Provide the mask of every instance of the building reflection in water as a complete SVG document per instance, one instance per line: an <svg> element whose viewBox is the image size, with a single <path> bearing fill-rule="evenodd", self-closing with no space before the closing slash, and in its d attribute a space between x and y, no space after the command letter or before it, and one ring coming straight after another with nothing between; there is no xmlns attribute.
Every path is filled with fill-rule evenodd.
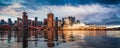
<svg viewBox="0 0 120 48"><path fill-rule="evenodd" d="M9 31L8 34L8 43L10 43L12 35L11 33L13 32Z"/></svg>
<svg viewBox="0 0 120 48"><path fill-rule="evenodd" d="M47 43L48 47L54 47L54 30L48 30L47 33Z"/></svg>
<svg viewBox="0 0 120 48"><path fill-rule="evenodd" d="M21 42L22 40L22 31L18 30L15 31L15 32L17 40L17 42Z"/></svg>
<svg viewBox="0 0 120 48"><path fill-rule="evenodd" d="M119 38L108 37L105 30L100 30L102 31L98 30L100 31L94 30L91 31L87 30L59 30L58 33L58 35L55 30L43 30L45 31L37 30L30 30L28 34L29 34L28 39L29 44L30 42L34 44L33 45L36 47L40 47L41 46L41 42L46 44L43 45L46 46L50 48L62 45L64 45L65 42L65 44L68 43L74 43L74 44L79 46L81 45L85 46L81 43L87 43L87 46L91 46L97 48L117 48L120 44ZM4 32L0 32L0 38L2 38L4 42L5 39L7 39L7 42L10 44L13 39L11 38L16 38L17 40L15 41L20 42L21 42L22 34L21 35L22 31L2 31ZM28 44L28 48L29 47L32 45ZM15 35L12 34L15 33Z"/></svg>
<svg viewBox="0 0 120 48"><path fill-rule="evenodd" d="M78 39L82 40L80 39L84 40L85 37L90 36L106 36L106 31L104 30L100 31L92 30L94 31L84 30L61 30L63 31L59 31L60 36L59 34L60 38L61 36L62 41L66 42L77 41Z"/></svg>
<svg viewBox="0 0 120 48"><path fill-rule="evenodd" d="M38 46L38 42L41 42L42 37L43 39L44 37L43 41L46 42L47 42L47 46L50 47L54 47L55 34L55 31L53 30L44 30L42 31L38 30L30 30L29 35L30 40L35 41L36 48ZM38 38L40 37L41 39Z"/></svg>

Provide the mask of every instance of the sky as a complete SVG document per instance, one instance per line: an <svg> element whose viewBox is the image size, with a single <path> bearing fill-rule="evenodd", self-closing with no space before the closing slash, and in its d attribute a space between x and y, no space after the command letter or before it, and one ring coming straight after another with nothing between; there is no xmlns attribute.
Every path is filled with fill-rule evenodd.
<svg viewBox="0 0 120 48"><path fill-rule="evenodd" d="M77 20L79 20L84 23L91 24L120 24L120 0L0 0L0 20L3 19L7 21L8 18L11 18L12 20L16 20L18 16L19 17L21 18L22 16L22 12L25 11L26 11L29 18L30 19L34 20L34 17L38 17L39 20L42 20L47 17L47 14L51 12L53 13L55 17L63 18L64 17L72 16L76 17Z"/></svg>

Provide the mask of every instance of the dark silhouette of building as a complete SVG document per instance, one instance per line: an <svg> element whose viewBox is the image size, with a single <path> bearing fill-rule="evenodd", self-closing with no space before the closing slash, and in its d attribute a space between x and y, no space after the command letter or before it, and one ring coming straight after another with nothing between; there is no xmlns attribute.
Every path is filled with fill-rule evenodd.
<svg viewBox="0 0 120 48"><path fill-rule="evenodd" d="M23 48L27 48L28 46L28 39L27 41L28 35L28 17L26 12L23 12L22 20L23 26L23 33L22 31L23 35L23 40L22 38L23 42Z"/></svg>
<svg viewBox="0 0 120 48"><path fill-rule="evenodd" d="M58 17L55 17L55 40L58 41Z"/></svg>
<svg viewBox="0 0 120 48"><path fill-rule="evenodd" d="M75 17L69 16L68 18L69 20L71 26L74 22L75 24Z"/></svg>
<svg viewBox="0 0 120 48"><path fill-rule="evenodd" d="M62 27L63 27L65 22L63 17L62 19Z"/></svg>
<svg viewBox="0 0 120 48"><path fill-rule="evenodd" d="M55 17L55 27L58 28L58 17Z"/></svg>
<svg viewBox="0 0 120 48"><path fill-rule="evenodd" d="M8 25L12 26L13 22L12 24L11 18L8 18Z"/></svg>
<svg viewBox="0 0 120 48"><path fill-rule="evenodd" d="M14 23L14 27L15 25L18 30L23 30L20 28L24 27L22 25L22 19L18 17L16 22Z"/></svg>
<svg viewBox="0 0 120 48"><path fill-rule="evenodd" d="M80 20L77 20L77 23L80 23Z"/></svg>
<svg viewBox="0 0 120 48"><path fill-rule="evenodd" d="M58 27L61 27L59 28L64 27L62 26L63 24L62 20L58 20Z"/></svg>
<svg viewBox="0 0 120 48"><path fill-rule="evenodd" d="M1 20L1 25L5 24L7 23L3 20Z"/></svg>
<svg viewBox="0 0 120 48"><path fill-rule="evenodd" d="M47 26L47 19L45 17L44 22L44 26Z"/></svg>
<svg viewBox="0 0 120 48"><path fill-rule="evenodd" d="M72 17L71 21L72 19L72 23L75 23L75 19L76 21L75 17Z"/></svg>
<svg viewBox="0 0 120 48"><path fill-rule="evenodd" d="M31 24L31 20L29 18L28 22L28 26L33 26Z"/></svg>
<svg viewBox="0 0 120 48"><path fill-rule="evenodd" d="M50 13L46 16L48 17L47 20L47 27L52 28L54 27L54 14L52 13Z"/></svg>
<svg viewBox="0 0 120 48"><path fill-rule="evenodd" d="M18 22L15 20L14 23L15 24Z"/></svg>
<svg viewBox="0 0 120 48"><path fill-rule="evenodd" d="M28 17L26 12L23 12L22 20L23 24L24 27L28 26Z"/></svg>
<svg viewBox="0 0 120 48"><path fill-rule="evenodd" d="M73 25L75 22L75 17L70 16L65 18L64 19L63 24L66 25Z"/></svg>
<svg viewBox="0 0 120 48"><path fill-rule="evenodd" d="M38 17L35 17L35 20L34 25L37 26L38 24Z"/></svg>
<svg viewBox="0 0 120 48"><path fill-rule="evenodd" d="M29 19L28 22L29 26L34 26L34 21L33 21Z"/></svg>
<svg viewBox="0 0 120 48"><path fill-rule="evenodd" d="M38 25L40 26L44 24L43 23L42 21L38 21Z"/></svg>

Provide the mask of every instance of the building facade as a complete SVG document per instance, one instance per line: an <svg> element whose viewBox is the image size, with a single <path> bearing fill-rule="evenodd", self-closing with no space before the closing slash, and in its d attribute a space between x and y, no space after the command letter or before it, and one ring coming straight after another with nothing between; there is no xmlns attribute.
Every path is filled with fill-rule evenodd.
<svg viewBox="0 0 120 48"><path fill-rule="evenodd" d="M54 27L54 14L52 13L50 13L46 16L48 17L47 20L47 27L51 28Z"/></svg>

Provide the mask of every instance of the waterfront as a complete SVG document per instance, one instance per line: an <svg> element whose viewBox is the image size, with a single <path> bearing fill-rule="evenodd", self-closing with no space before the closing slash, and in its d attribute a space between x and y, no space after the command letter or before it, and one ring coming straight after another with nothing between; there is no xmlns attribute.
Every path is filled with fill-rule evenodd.
<svg viewBox="0 0 120 48"><path fill-rule="evenodd" d="M100 31L96 30L90 30L92 31L86 30L62 30L58 31L58 35L56 31L45 31L35 30L31 30L30 32L29 30L28 39L28 48L119 48L120 42L120 31L112 31L98 30ZM22 39L22 33L21 33L22 31L7 30L5 31L0 31L0 48L22 48L22 41L21 43Z"/></svg>

